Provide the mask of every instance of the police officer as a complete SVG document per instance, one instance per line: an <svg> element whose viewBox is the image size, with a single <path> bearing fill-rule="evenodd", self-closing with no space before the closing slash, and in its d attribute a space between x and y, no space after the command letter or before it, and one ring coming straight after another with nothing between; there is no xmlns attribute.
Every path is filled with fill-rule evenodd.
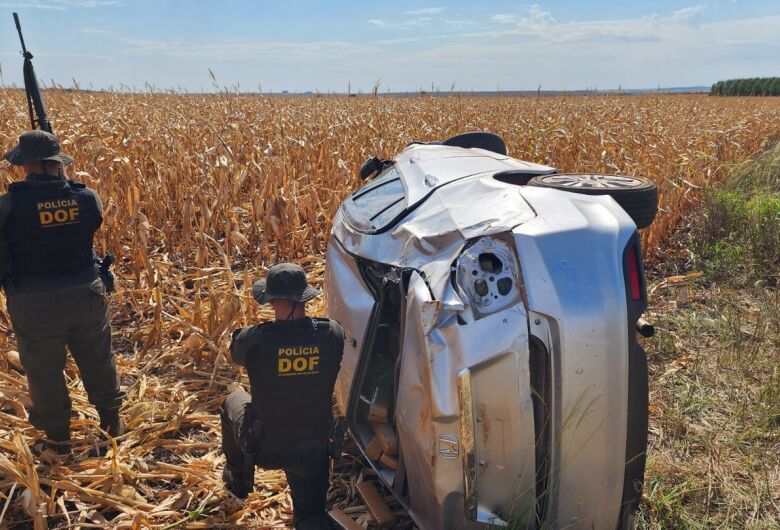
<svg viewBox="0 0 780 530"><path fill-rule="evenodd" d="M251 395L242 389L231 393L221 406L223 448L227 462L223 475L227 489L240 498L245 498L252 489L255 465L268 469L284 469L291 491L296 529L327 529L326 498L329 482L328 439L332 431L332 403L333 391L343 352L344 338L342 327L333 320L306 317L305 303L319 295L319 291L308 284L302 267L288 263L282 263L270 268L266 279L255 282L252 295L260 303L271 303L275 313L275 321L237 330L232 334L231 355L234 362L245 367L250 381Z"/></svg>
<svg viewBox="0 0 780 530"><path fill-rule="evenodd" d="M114 437L122 434L123 428L118 412L124 396L120 389L111 342L111 332L105 286L98 276L93 248L93 236L102 223L102 204L97 194L83 184L65 178L64 166L73 160L60 152L60 145L55 135L35 129L21 135L18 144L3 156L8 162L23 169L27 180L11 184L7 193L0 197L0 279L6 294L8 311L16 337L21 361L26 371L32 407L29 413L30 423L47 434L47 445L61 454L69 453L71 404L63 373L66 360L66 345L78 366L90 403L96 407L102 428Z"/></svg>

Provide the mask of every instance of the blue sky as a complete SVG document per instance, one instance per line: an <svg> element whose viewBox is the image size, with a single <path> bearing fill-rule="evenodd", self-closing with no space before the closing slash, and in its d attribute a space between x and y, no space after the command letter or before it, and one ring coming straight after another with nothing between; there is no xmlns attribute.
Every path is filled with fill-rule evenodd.
<svg viewBox="0 0 780 530"><path fill-rule="evenodd" d="M103 88L124 86L143 90L147 82L161 88L178 88L194 91L212 89L209 67L221 85L239 86L243 90L281 91L332 90L368 90L380 79L382 92L435 87L467 90L528 89L636 88L706 85L723 78L780 75L780 0L651 1L647 0L566 0L530 3L505 0L412 2L229 0L0 0L0 61L4 83L21 83L21 61L11 13L18 10L39 78L71 87L73 78L83 87Z"/></svg>

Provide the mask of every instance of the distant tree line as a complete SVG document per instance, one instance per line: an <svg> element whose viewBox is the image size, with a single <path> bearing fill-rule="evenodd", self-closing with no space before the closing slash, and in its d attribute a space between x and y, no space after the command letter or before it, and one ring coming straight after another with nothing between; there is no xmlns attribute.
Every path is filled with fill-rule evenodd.
<svg viewBox="0 0 780 530"><path fill-rule="evenodd" d="M710 95L723 96L780 96L780 77L770 77L768 78L754 78L736 79L717 82L711 86Z"/></svg>

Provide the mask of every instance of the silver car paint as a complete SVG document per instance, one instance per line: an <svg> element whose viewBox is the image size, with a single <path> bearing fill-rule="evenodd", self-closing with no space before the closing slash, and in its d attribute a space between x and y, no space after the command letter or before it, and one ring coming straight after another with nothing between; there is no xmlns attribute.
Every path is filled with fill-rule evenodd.
<svg viewBox="0 0 780 530"><path fill-rule="evenodd" d="M345 253L336 239L330 238L327 251L328 261L324 282L327 287L324 291L329 314L336 315L345 332L345 346L340 371L335 390L337 403L341 410L346 410L353 377L364 340L364 336L374 303L374 298L362 283L354 258Z"/></svg>
<svg viewBox="0 0 780 530"><path fill-rule="evenodd" d="M441 296L449 281L450 267L465 243L472 238L507 232L516 226L533 218L533 210L524 199L519 187L494 180L487 173L462 179L442 186L396 226L384 233L368 236L351 228L339 210L334 221L332 234L343 246L348 253L367 259L394 266L414 268L425 272L429 283L437 298ZM457 159L450 159L454 165Z"/></svg>
<svg viewBox="0 0 780 530"><path fill-rule="evenodd" d="M628 340L626 298L623 268L623 252L636 228L626 213L607 197L589 197L538 188L526 188L523 193L537 211L537 217L514 230L526 285L530 310L546 317L553 362L553 407L556 411L553 433L555 496L552 500L557 524L569 528L615 528L618 523L624 475L628 381Z"/></svg>
<svg viewBox="0 0 780 530"><path fill-rule="evenodd" d="M402 453L409 478L411 513L422 529L483 528L485 522L501 523L493 512L498 506L520 515L534 503L534 429L528 373L528 329L546 343L553 360L553 479L550 502L550 519L554 528L616 528L623 485L627 383L627 332L622 253L636 227L612 198L576 195L555 190L520 187L495 181L493 164L514 165L511 159L489 157L490 170L469 176L459 171L464 157L437 158L432 145L408 148L397 160L420 170L416 175L460 175L439 188L394 228L375 236L357 233L337 214L328 251L326 286L329 315L341 321L355 345L347 345L337 393L340 405L345 408L373 301L354 265L353 255L391 265L419 269L427 279L415 274L408 292L400 386L396 417ZM469 314L468 300L450 284L450 269L470 239L509 233L513 235L529 301L462 325L453 318L456 313ZM409 193L424 197L419 187L423 178L409 177ZM470 161L466 173L480 169L477 161ZM421 149L425 156L413 157Z"/></svg>

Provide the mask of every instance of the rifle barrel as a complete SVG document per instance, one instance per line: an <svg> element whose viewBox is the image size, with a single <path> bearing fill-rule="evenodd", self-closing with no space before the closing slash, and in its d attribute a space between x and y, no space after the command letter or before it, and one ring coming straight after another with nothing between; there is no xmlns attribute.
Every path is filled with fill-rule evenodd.
<svg viewBox="0 0 780 530"><path fill-rule="evenodd" d="M14 11L13 16L18 33L22 47L23 54L26 56L27 52L25 44L23 37L19 18L17 13L15 12Z"/></svg>
<svg viewBox="0 0 780 530"><path fill-rule="evenodd" d="M33 54L27 51L23 37L19 18L17 13L12 13L22 46L24 60L23 69L24 82L28 105L28 110L32 129L36 129L36 123L44 130L52 134L53 132L51 125L47 118L45 106L32 63Z"/></svg>

